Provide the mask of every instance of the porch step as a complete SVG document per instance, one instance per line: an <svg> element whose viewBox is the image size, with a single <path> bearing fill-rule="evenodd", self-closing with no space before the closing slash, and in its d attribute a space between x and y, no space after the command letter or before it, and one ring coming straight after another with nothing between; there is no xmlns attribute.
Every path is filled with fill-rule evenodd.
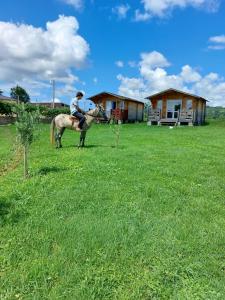
<svg viewBox="0 0 225 300"><path fill-rule="evenodd" d="M178 119L161 119L158 123L158 125L177 125L178 121Z"/></svg>

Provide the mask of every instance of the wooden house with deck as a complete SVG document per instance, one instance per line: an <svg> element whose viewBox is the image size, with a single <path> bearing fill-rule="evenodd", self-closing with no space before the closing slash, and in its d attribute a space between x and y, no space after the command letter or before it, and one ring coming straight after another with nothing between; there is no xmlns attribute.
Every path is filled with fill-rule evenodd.
<svg viewBox="0 0 225 300"><path fill-rule="evenodd" d="M128 122L143 121L144 113L144 103L135 99L107 92L103 92L96 95L92 96L88 98L96 104L102 104L106 112L107 117L121 122Z"/></svg>
<svg viewBox="0 0 225 300"><path fill-rule="evenodd" d="M196 125L200 125L204 124L206 115L206 104L207 100L199 96L195 95L185 92L171 88L145 98L151 100L151 108L148 115L148 125L155 125L153 124L162 125L182 125L186 124L190 126Z"/></svg>

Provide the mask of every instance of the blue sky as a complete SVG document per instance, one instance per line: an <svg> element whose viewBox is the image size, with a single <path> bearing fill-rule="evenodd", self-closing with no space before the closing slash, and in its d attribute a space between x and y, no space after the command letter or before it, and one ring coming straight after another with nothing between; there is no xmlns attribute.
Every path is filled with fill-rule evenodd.
<svg viewBox="0 0 225 300"><path fill-rule="evenodd" d="M7 96L11 87L18 84L26 88L33 101L45 101L51 99L51 92L50 79L56 79L56 98L68 103L76 90L84 90L87 97L105 90L140 99L166 88L172 87L198 94L210 100L212 105L225 105L225 1L213 0L129 0L125 1L81 0L19 0L8 0L0 2L0 87Z"/></svg>

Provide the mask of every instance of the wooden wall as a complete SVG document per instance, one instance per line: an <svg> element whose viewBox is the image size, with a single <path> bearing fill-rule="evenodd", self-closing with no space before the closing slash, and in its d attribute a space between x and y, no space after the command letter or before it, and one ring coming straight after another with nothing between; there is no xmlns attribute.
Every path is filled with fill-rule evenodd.
<svg viewBox="0 0 225 300"><path fill-rule="evenodd" d="M124 110L128 110L128 120L130 121L134 121L138 120L139 121L143 121L144 111L144 104L133 101L125 100L124 103ZM118 102L117 103L117 108L119 108L119 103L124 101L113 97L109 95L110 96L103 96L98 98L98 100L96 100L92 101L97 104L102 103L104 108L105 110L106 108L106 101Z"/></svg>
<svg viewBox="0 0 225 300"><path fill-rule="evenodd" d="M153 109L157 109L157 104L159 100L162 100L162 106L161 117L166 119L167 115L167 101L172 100L182 100L182 105L181 109L183 110L187 110L187 100L192 100L192 107L194 114L194 123L201 124L205 122L206 103L205 101L200 99L193 96L187 96L187 95L175 92L169 92L168 94L160 95L156 97L155 97L151 100L152 106Z"/></svg>

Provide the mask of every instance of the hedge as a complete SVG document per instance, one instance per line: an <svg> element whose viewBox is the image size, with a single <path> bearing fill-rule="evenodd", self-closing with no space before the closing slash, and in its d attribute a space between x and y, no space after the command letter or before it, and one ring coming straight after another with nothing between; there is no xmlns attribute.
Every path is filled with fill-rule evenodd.
<svg viewBox="0 0 225 300"><path fill-rule="evenodd" d="M50 108L42 106L37 106L30 104L25 104L25 107L28 112L32 112L38 109L39 109L40 113L42 116L52 118L61 113L68 114L70 114L70 112L69 108ZM0 115L12 116L13 114L13 108L17 106L17 104L13 103L0 102Z"/></svg>

